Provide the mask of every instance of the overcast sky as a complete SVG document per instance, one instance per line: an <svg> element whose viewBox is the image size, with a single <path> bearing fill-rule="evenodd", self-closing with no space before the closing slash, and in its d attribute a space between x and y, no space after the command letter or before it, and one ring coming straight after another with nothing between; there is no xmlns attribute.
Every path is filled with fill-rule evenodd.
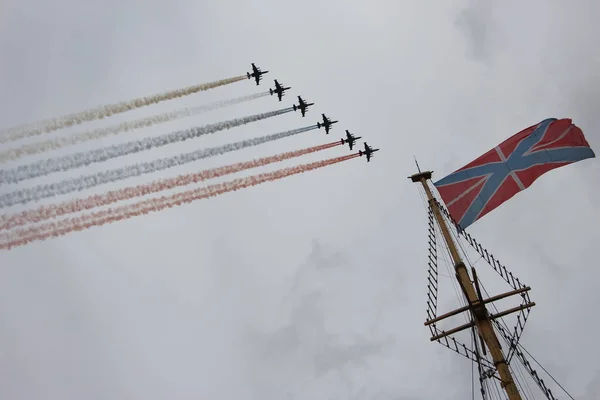
<svg viewBox="0 0 600 400"><path fill-rule="evenodd" d="M600 148L597 114L600 104L599 2L590 0L569 1L547 0L493 2L469 0L435 1L202 1L4 1L0 7L0 122L6 127L247 72L252 61L270 71L259 88L247 81L118 116L119 121L266 90L274 78L293 88L280 104L272 97L80 146L84 149L289 106L298 94L317 104L302 118L296 113L117 160L22 183L22 187L217 144L314 124L322 112L340 121L327 137L322 130L120 183L128 185L339 139L346 128L381 149L369 164L360 159L223 196L0 253L0 398L5 399L363 399L463 399L471 393L470 363L429 340L429 331L424 327L427 218L418 187L405 178L415 172L413 155L439 178L459 168L514 133L547 117L572 117L597 153ZM595 158L548 173L531 187L473 225L469 231L533 289L530 297L536 302L522 342L577 398L590 399L600 394L600 372L594 347L599 326L592 314L599 300L596 249L600 237L598 212L600 167ZM347 154L347 149L336 148L301 161ZM113 120L85 124L63 134L106 125Z"/></svg>

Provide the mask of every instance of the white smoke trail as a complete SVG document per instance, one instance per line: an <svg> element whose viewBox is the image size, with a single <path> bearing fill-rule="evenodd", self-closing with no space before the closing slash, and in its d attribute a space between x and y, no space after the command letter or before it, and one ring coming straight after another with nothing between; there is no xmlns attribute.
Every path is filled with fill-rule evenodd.
<svg viewBox="0 0 600 400"><path fill-rule="evenodd" d="M108 136L131 131L185 117L194 116L206 112L268 96L270 92L263 92L246 96L216 102L196 107L178 110L146 118L132 121L126 121L120 124L108 127L100 128L66 137L61 137L54 139L22 146L17 148L9 149L0 153L0 162L5 162L17 159L21 157L58 149L92 140L99 139Z"/></svg>
<svg viewBox="0 0 600 400"><path fill-rule="evenodd" d="M30 179L49 174L53 172L63 171L109 160L114 158L147 150L213 133L276 116L292 111L293 107L239 118L175 132L155 137L150 137L138 140L65 156L52 158L6 170L0 170L0 184L17 183L23 180Z"/></svg>
<svg viewBox="0 0 600 400"><path fill-rule="evenodd" d="M114 182L120 180L166 169L211 157L281 139L316 129L316 125L240 141L220 146L182 154L149 162L135 164L120 168L101 172L91 175L68 179L56 183L40 185L32 188L28 188L0 195L0 208L11 206L19 203L23 204L42 199L84 190L103 184Z"/></svg>
<svg viewBox="0 0 600 400"><path fill-rule="evenodd" d="M48 120L41 121L31 124L7 129L3 132L0 132L0 144L15 140L50 132L82 123L88 121L106 118L112 115L154 104L164 101L190 95L199 92L219 87L246 79L244 75L198 85L154 95L114 104L103 105L92 109Z"/></svg>

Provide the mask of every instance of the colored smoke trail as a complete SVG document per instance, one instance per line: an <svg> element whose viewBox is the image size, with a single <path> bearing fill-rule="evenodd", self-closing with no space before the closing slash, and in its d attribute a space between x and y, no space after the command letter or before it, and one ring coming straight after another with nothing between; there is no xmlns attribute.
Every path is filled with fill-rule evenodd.
<svg viewBox="0 0 600 400"><path fill-rule="evenodd" d="M173 99L186 96L233 83L246 79L246 75L243 75L180 89L118 103L105 105L77 113L18 127L10 128L0 133L0 144L15 140L51 132L68 127L86 122L104 118L131 110Z"/></svg>
<svg viewBox="0 0 600 400"><path fill-rule="evenodd" d="M19 203L24 204L29 202L91 188L103 184L162 170L207 158L281 139L317 129L317 125L313 125L297 129L240 141L206 149L200 149L193 152L181 154L167 158L160 159L149 162L139 163L90 175L83 175L76 178L71 178L55 183L39 185L35 187L23 189L0 195L0 208L14 205Z"/></svg>
<svg viewBox="0 0 600 400"><path fill-rule="evenodd" d="M147 150L221 131L284 114L294 110L291 106L284 109L252 115L244 117L174 132L159 136L146 138L121 144L113 145L98 149L48 159L6 170L0 170L0 184L17 183L23 180L30 179L56 172L63 171L109 160L113 158L136 153Z"/></svg>
<svg viewBox="0 0 600 400"><path fill-rule="evenodd" d="M5 241L0 244L0 249L9 249L38 240L45 240L50 238L62 236L75 231L80 231L88 228L131 218L137 216L159 211L168 208L238 190L317 169L359 157L359 153L348 155L282 169L275 171L238 179L226 182L158 198L145 200L137 203L108 209L41 225L27 229L17 229L1 236Z"/></svg>
<svg viewBox="0 0 600 400"><path fill-rule="evenodd" d="M0 215L0 230L7 230L19 226L23 226L29 223L37 223L49 219L72 213L78 212L142 196L223 176L254 168L313 153L341 145L339 141L252 160L210 169L195 173L187 174L167 179L159 180L146 184L110 191L104 194L94 195L81 199L40 207L36 209L26 211L13 215Z"/></svg>
<svg viewBox="0 0 600 400"><path fill-rule="evenodd" d="M66 137L61 137L54 139L22 146L17 148L9 149L0 153L0 162L4 162L17 159L21 157L58 149L88 141L139 129L185 117L194 116L206 112L249 101L269 95L269 91L216 102L196 107L183 109L132 121L126 121L120 124L84 132Z"/></svg>

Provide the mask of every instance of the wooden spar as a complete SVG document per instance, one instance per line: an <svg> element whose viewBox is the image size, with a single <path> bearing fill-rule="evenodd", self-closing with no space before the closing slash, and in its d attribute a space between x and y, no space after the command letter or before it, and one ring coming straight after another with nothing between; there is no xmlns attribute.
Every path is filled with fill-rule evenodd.
<svg viewBox="0 0 600 400"><path fill-rule="evenodd" d="M467 268L463 262L445 221L432 193L427 181L433 176L431 171L420 172L409 177L414 183L421 183L426 193L429 204L433 211L435 217L451 255L454 265L455 275L468 303L467 309L471 312L473 322L449 331L454 333L458 330L466 329L471 326L476 326L481 339L488 349L500 378L501 384L508 396L509 400L522 400L521 396L510 371L499 341L493 326L491 316L485 306L486 302L478 292L469 275ZM498 317L518 310L514 309L499 313L493 317ZM454 315L460 312L448 313ZM501 295L495 297L507 297Z"/></svg>
<svg viewBox="0 0 600 400"><path fill-rule="evenodd" d="M496 314L490 314L488 319L492 320L503 317L509 314L529 308L535 306L535 302L530 302L519 306L515 307ZM445 337L463 330L474 326L476 322L470 322L455 328L448 331L443 331L439 334L431 337L430 340L435 341L441 338Z"/></svg>
<svg viewBox="0 0 600 400"><path fill-rule="evenodd" d="M442 320L469 310L471 306L465 306L426 321L424 324L426 326L436 323ZM483 300L484 304L490 303L513 295L522 293L531 289L531 288L527 286L522 288L491 297Z"/></svg>

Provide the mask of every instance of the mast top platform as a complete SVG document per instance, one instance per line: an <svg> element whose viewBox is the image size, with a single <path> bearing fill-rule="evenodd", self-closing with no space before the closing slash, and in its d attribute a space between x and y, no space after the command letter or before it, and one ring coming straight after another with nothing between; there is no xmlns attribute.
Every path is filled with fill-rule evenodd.
<svg viewBox="0 0 600 400"><path fill-rule="evenodd" d="M431 171L423 171L425 172L420 172L416 174L414 174L408 177L410 179L415 183L420 182L424 179L427 180L431 179L433 172Z"/></svg>

